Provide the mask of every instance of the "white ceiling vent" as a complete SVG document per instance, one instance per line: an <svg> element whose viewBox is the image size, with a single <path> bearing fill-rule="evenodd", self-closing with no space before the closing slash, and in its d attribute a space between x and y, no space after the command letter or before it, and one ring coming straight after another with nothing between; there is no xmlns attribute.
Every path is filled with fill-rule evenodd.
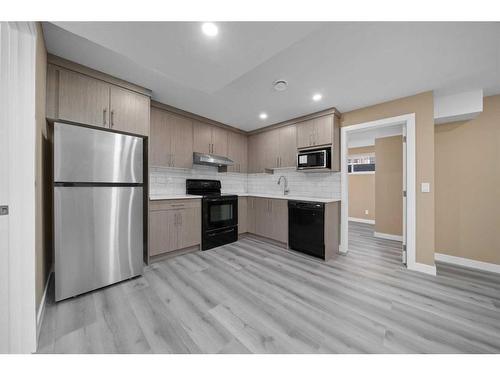
<svg viewBox="0 0 500 375"><path fill-rule="evenodd" d="M274 90L279 91L284 91L286 90L288 86L288 82L285 80L279 79L281 80L276 80L273 84L273 86Z"/></svg>

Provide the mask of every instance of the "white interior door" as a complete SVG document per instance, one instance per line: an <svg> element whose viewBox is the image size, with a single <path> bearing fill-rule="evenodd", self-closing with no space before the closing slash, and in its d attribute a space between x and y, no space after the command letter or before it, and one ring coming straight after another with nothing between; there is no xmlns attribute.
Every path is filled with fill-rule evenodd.
<svg viewBox="0 0 500 375"><path fill-rule="evenodd" d="M403 190L402 194L403 198L403 225L402 232L403 236L402 247L402 263L406 265L407 263L407 202L407 173L406 169L407 161L407 126L403 125L402 129L403 141L402 145L403 149L402 156L403 154L403 161L402 159L403 165L402 169L403 171L403 184L402 182Z"/></svg>
<svg viewBox="0 0 500 375"><path fill-rule="evenodd" d="M35 136L36 132L35 113L35 63L36 29L34 22L0 22L0 188L0 205L8 207L8 215L0 215L0 353L29 353L36 350L35 266Z"/></svg>
<svg viewBox="0 0 500 375"><path fill-rule="evenodd" d="M7 80L6 68L7 58L6 47L7 43L6 24L2 22L0 25L0 82L3 82L0 86L0 206L8 206L9 202L8 191L8 182L9 178L8 169L9 162L8 143L9 136L6 115L6 106L7 94L6 85L2 84ZM8 352L8 329L9 325L8 310L9 303L8 270L8 261L9 251L8 247L9 217L4 212L0 214L0 260L0 299L0 353L4 353Z"/></svg>

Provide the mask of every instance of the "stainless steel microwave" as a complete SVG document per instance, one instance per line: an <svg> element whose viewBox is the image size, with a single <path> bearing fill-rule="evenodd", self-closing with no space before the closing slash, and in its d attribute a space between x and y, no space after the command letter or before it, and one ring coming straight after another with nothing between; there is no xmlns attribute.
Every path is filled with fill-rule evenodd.
<svg viewBox="0 0 500 375"><path fill-rule="evenodd" d="M298 152L297 157L297 169L300 170L323 169L327 169L331 168L331 148L323 148L321 149L311 150L307 150Z"/></svg>

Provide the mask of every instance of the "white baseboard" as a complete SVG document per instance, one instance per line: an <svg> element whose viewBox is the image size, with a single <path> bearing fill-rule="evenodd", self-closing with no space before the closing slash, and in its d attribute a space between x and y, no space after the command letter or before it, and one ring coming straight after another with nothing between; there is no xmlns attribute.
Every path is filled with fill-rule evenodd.
<svg viewBox="0 0 500 375"><path fill-rule="evenodd" d="M400 241L402 242L403 239L401 235L397 235L389 234L378 232L374 232L374 237L391 240Z"/></svg>
<svg viewBox="0 0 500 375"><path fill-rule="evenodd" d="M369 224L375 224L375 220L371 219L364 219L360 218L350 217L347 219L350 221L362 223Z"/></svg>
<svg viewBox="0 0 500 375"><path fill-rule="evenodd" d="M46 300L49 284L53 273L54 272L50 271L48 276L47 279L42 297L40 304L38 308L36 320L37 330L37 343L38 341L38 336L40 332L41 325L41 321L42 323L45 312Z"/></svg>
<svg viewBox="0 0 500 375"><path fill-rule="evenodd" d="M407 268L410 270L419 272L431 275L436 276L436 266L431 266L426 264L420 263L408 263Z"/></svg>
<svg viewBox="0 0 500 375"><path fill-rule="evenodd" d="M456 265L473 269L495 273L500 273L500 265L498 264L491 263L474 260L467 258L453 256L441 253L435 253L435 260L445 263Z"/></svg>

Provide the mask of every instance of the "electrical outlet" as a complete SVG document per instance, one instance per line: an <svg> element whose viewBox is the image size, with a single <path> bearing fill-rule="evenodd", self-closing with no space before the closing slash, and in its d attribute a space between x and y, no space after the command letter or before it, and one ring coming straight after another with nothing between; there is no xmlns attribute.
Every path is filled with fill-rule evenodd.
<svg viewBox="0 0 500 375"><path fill-rule="evenodd" d="M369 214L369 210L365 210L365 215L368 215Z"/></svg>

